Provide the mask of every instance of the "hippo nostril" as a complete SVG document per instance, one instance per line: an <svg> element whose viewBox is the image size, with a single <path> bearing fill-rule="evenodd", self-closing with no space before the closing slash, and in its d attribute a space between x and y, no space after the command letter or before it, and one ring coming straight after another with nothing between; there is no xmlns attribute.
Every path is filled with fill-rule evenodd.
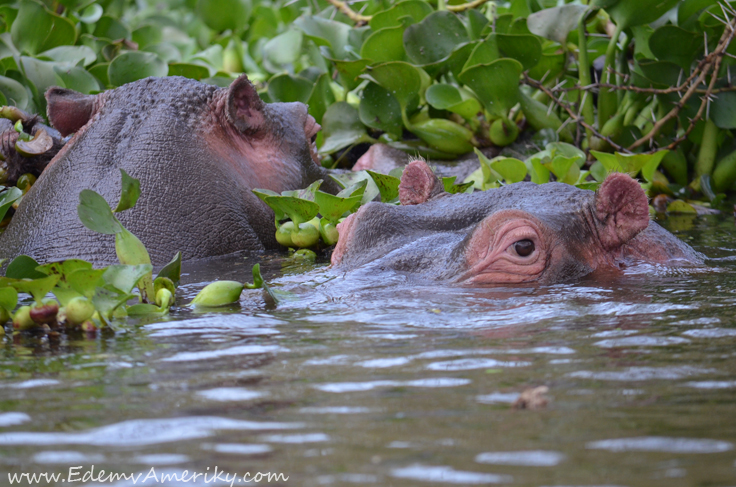
<svg viewBox="0 0 736 487"><path fill-rule="evenodd" d="M526 239L518 241L514 244L514 248L517 254L522 257L526 257L532 254L535 249L535 245L533 241Z"/></svg>

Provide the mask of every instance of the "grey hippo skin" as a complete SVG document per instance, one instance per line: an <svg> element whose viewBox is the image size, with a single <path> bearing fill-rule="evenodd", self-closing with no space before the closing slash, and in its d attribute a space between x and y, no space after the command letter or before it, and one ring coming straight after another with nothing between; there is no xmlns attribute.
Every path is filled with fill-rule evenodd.
<svg viewBox="0 0 736 487"><path fill-rule="evenodd" d="M595 192L560 183L537 184L522 182L483 192L451 195L442 190L442 184L423 161L412 161L404 171L399 190L400 206L370 202L338 226L340 239L332 256L333 268L341 272L362 268L377 273L388 269L412 275L424 281L438 280L473 285L537 282L547 284L572 281L600 269L617 269L639 262L672 265L700 265L704 257L649 219L648 200L640 185L626 174L612 173Z"/></svg>
<svg viewBox="0 0 736 487"><path fill-rule="evenodd" d="M263 103L246 76L241 76L228 88L219 88L181 77L147 78L98 95L85 95L55 87L46 92L49 121L63 136L76 133L47 166L21 203L8 228L0 238L0 257L11 258L24 253L42 262L79 258L103 265L117 262L113 236L96 234L83 226L76 215L80 191L87 188L98 192L115 208L120 195L120 168L141 181L141 196L135 208L118 214L121 222L147 246L154 265L167 263L180 250L185 260L277 247L272 211L250 191L259 187L278 192L305 187L317 179L324 179L323 190L334 192L339 190L317 163L311 140L320 128L302 103Z"/></svg>

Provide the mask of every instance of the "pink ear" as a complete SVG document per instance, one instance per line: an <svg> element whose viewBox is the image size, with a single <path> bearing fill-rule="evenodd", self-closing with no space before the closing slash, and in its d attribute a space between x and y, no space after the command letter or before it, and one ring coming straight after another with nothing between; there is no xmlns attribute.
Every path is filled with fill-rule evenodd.
<svg viewBox="0 0 736 487"><path fill-rule="evenodd" d="M46 91L45 96L47 100L47 113L49 120L53 126L60 132L62 136L66 136L77 131L85 125L92 117L94 113L96 96L94 95L86 95L67 89L57 87L53 87Z"/></svg>
<svg viewBox="0 0 736 487"><path fill-rule="evenodd" d="M230 122L243 132L255 132L264 124L265 118L263 112L265 104L260 98L255 89L246 75L241 75L232 83L228 89L227 102L227 115Z"/></svg>
<svg viewBox="0 0 736 487"><path fill-rule="evenodd" d="M605 250L612 250L626 243L647 227L649 223L649 213L648 198L638 182L626 174L620 173L611 173L596 192L594 208L595 215L599 225L599 238Z"/></svg>
<svg viewBox="0 0 736 487"><path fill-rule="evenodd" d="M435 196L445 192L442 183L435 175L424 160L419 159L410 162L404 169L399 187L399 200L402 205L414 205L423 203Z"/></svg>

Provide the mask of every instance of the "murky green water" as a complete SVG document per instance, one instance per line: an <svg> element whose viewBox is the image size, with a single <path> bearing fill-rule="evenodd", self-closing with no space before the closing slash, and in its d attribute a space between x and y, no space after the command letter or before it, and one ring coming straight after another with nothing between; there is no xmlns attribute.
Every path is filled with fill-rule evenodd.
<svg viewBox="0 0 736 487"><path fill-rule="evenodd" d="M0 485L9 485L7 473L58 473L59 481L15 485L136 485L133 481L104 482L109 472L141 475L137 485L230 485L212 480L214 470L240 476L232 485L253 485L241 481L245 472L282 473L290 479L269 485L528 485L717 486L736 485L736 235L732 216L670 219L664 224L713 259L708 273L646 267L629 269L623 277L585 280L576 284L537 288L467 289L406 282L401 276L340 276L322 268L301 275L306 267L273 259L264 265L295 298L274 309L267 306L258 290L244 296L241 309L201 314L180 307L167 322L131 325L114 335L54 342L5 338L0 357ZM204 266L187 265L181 302L188 302L204 284L215 277L249 280L251 262L231 258ZM535 411L511 408L521 391L541 385L549 387L547 407ZM62 483L63 479L81 480L92 471L99 482ZM161 480L171 474L185 480Z"/></svg>

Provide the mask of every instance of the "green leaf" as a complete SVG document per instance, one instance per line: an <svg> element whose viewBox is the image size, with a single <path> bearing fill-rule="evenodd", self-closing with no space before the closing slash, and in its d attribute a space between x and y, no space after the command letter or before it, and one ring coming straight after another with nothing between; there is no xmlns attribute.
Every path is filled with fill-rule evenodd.
<svg viewBox="0 0 736 487"><path fill-rule="evenodd" d="M68 63L76 66L77 65L88 66L92 64L97 60L97 56L93 49L87 46L81 45L83 46L60 46L43 52L38 55L40 57L46 57L56 62L63 63Z"/></svg>
<svg viewBox="0 0 736 487"><path fill-rule="evenodd" d="M407 27L404 36L404 45L407 55L414 63L422 65L436 62L449 56L455 49L459 45L470 41L467 30L456 14L446 10L442 10L430 14L420 22Z"/></svg>
<svg viewBox="0 0 736 487"><path fill-rule="evenodd" d="M315 192L315 201L319 206L319 213L326 219L335 225L344 213L353 211L360 203L362 198L362 194L349 197L340 197L319 191Z"/></svg>
<svg viewBox="0 0 736 487"><path fill-rule="evenodd" d="M544 184L550 181L550 170L542 165L538 160L532 159L530 163L532 167L531 174L531 179L533 183L538 184Z"/></svg>
<svg viewBox="0 0 736 487"><path fill-rule="evenodd" d="M111 41L116 40L125 39L130 37L130 31L122 22L108 15L103 15L95 24L95 28L93 32L94 37L103 38Z"/></svg>
<svg viewBox="0 0 736 487"><path fill-rule="evenodd" d="M80 203L77 208L79 220L88 228L98 233L109 234L116 234L123 231L123 227L114 215L109 205L105 199L97 193L93 191L84 189L79 193Z"/></svg>
<svg viewBox="0 0 736 487"><path fill-rule="evenodd" d="M452 85L439 83L430 86L425 95L427 102L433 107L440 110L447 110L460 115L467 120L473 120L482 109L480 102L475 98L469 95L465 94L465 90L461 90Z"/></svg>
<svg viewBox="0 0 736 487"><path fill-rule="evenodd" d="M619 0L614 4L606 8L606 12L608 13L619 28L623 29L639 25L648 24L658 19L678 3L679 0Z"/></svg>
<svg viewBox="0 0 736 487"><path fill-rule="evenodd" d="M73 23L68 19L59 16L51 12L42 4L34 0L21 0L17 16L10 29L13 44L21 51L34 55L61 45L69 45L74 44L76 37L76 31Z"/></svg>
<svg viewBox="0 0 736 487"><path fill-rule="evenodd" d="M407 110L411 103L418 99L422 86L422 77L418 68L410 64L403 62L390 62L371 67L362 77L373 81L384 88L394 96L403 110Z"/></svg>
<svg viewBox="0 0 736 487"><path fill-rule="evenodd" d="M313 83L304 78L287 74L276 76L269 81L268 92L273 102L297 102L307 103L313 88Z"/></svg>
<svg viewBox="0 0 736 487"><path fill-rule="evenodd" d="M110 320L115 309L124 304L131 299L137 298L137 296L132 294L122 293L113 288L107 287L97 287L91 300L99 313L104 317L106 321Z"/></svg>
<svg viewBox="0 0 736 487"><path fill-rule="evenodd" d="M196 11L202 21L209 27L218 33L228 29L235 31L240 31L247 25L252 8L250 0L198 0L196 6Z"/></svg>
<svg viewBox="0 0 736 487"><path fill-rule="evenodd" d="M407 56L403 41L405 29L403 26L396 26L382 29L372 33L364 42L361 49L361 57L372 61L378 63L394 61L407 61Z"/></svg>
<svg viewBox="0 0 736 487"><path fill-rule="evenodd" d="M266 42L263 48L263 62L266 69L271 72L277 73L290 66L298 60L301 55L303 36L301 31L290 29Z"/></svg>
<svg viewBox="0 0 736 487"><path fill-rule="evenodd" d="M148 77L163 77L168 75L168 65L163 61L154 53L138 51L124 52L113 59L108 68L108 76L110 83L114 86L120 86L141 79Z"/></svg>
<svg viewBox="0 0 736 487"><path fill-rule="evenodd" d="M35 269L40 265L34 259L26 255L20 255L11 261L8 265L6 271L6 277L14 279L37 279L45 277L47 275Z"/></svg>
<svg viewBox="0 0 736 487"><path fill-rule="evenodd" d="M375 31L385 28L400 26L405 18L410 23L420 22L427 16L433 12L432 8L427 2L410 0L396 3L390 8L381 12L374 14L369 22L371 29Z"/></svg>
<svg viewBox="0 0 736 487"><path fill-rule="evenodd" d="M664 25L652 33L649 39L649 47L652 53L656 56L658 60L671 62L676 64L688 73L692 63L698 55L702 54L703 46L703 37L694 33L673 25Z"/></svg>
<svg viewBox="0 0 736 487"><path fill-rule="evenodd" d="M78 269L66 275L65 278L67 286L80 295L85 297L91 299L94 294L97 287L104 285L103 275L106 273L106 269L93 269ZM62 283L59 283L61 288Z"/></svg>
<svg viewBox="0 0 736 487"><path fill-rule="evenodd" d="M717 101L710 104L710 117L717 127L724 129L736 129L736 92L722 92L717 95Z"/></svg>
<svg viewBox="0 0 736 487"><path fill-rule="evenodd" d="M346 58L346 47L348 43L348 37L351 29L350 26L342 22L331 20L316 16L302 16L294 22L294 25L301 30L311 39L319 45L324 45L329 46L337 58L342 59Z"/></svg>
<svg viewBox="0 0 736 487"><path fill-rule="evenodd" d="M15 291L31 294L36 302L37 303L41 303L42 299L46 296L57 283L61 277L57 275L52 275L30 280L20 280L10 283L11 286L17 290Z"/></svg>
<svg viewBox="0 0 736 487"><path fill-rule="evenodd" d="M98 92L101 90L101 86L96 78L86 70L78 66L70 67L54 66L54 70L66 87L84 94L89 94Z"/></svg>
<svg viewBox="0 0 736 487"><path fill-rule="evenodd" d="M117 257L121 264L124 264L136 266L141 264L150 265L151 261L149 253L141 241L133 234L121 226L122 230L115 234L115 246ZM152 276L152 272L150 269L138 282L138 288L144 301L152 302L155 297L153 291Z"/></svg>
<svg viewBox="0 0 736 487"><path fill-rule="evenodd" d="M521 160L507 157L495 158L490 161L490 167L495 172L508 184L510 184L523 181L527 174L527 167Z"/></svg>
<svg viewBox="0 0 736 487"><path fill-rule="evenodd" d="M368 140L366 130L361 122L358 111L351 105L346 102L339 102L330 106L325 113L322 120L322 130L324 134L323 144L319 147L320 154L328 154L351 145Z"/></svg>
<svg viewBox="0 0 736 487"><path fill-rule="evenodd" d="M143 277L152 272L152 268L151 264L141 264L137 265L110 265L105 271L102 277L106 283L125 293L130 293L136 285Z"/></svg>
<svg viewBox="0 0 736 487"><path fill-rule="evenodd" d="M190 63L172 63L168 65L168 76L181 76L192 79L199 80L210 77L211 73L209 68L196 64Z"/></svg>
<svg viewBox="0 0 736 487"><path fill-rule="evenodd" d="M152 304L142 303L137 304L126 307L127 315L132 317L135 316L142 316L146 315L163 316L168 313L168 309L163 310L157 306Z"/></svg>
<svg viewBox="0 0 736 487"><path fill-rule="evenodd" d="M22 190L16 187L11 187L0 196L0 220L4 219L7 212L15 201L19 199L23 194Z"/></svg>
<svg viewBox="0 0 736 487"><path fill-rule="evenodd" d="M30 100L26 88L15 80L4 76L0 76L0 93L2 93L6 99L7 103L18 107L25 110L28 106Z"/></svg>
<svg viewBox="0 0 736 487"><path fill-rule="evenodd" d="M364 88L359 107L359 114L360 120L366 125L372 128L396 135L397 137L401 135L403 128L403 124L401 114L401 107L396 99L392 94L382 87L375 83L368 83L368 85Z"/></svg>
<svg viewBox="0 0 736 487"><path fill-rule="evenodd" d="M160 270L156 278L166 278L172 281L175 287L178 287L181 276L181 252L177 252L173 259Z"/></svg>
<svg viewBox="0 0 736 487"><path fill-rule="evenodd" d="M290 196L269 196L263 199L270 207L281 212L289 217L294 223L297 226L302 223L309 221L317 215L319 211L319 205L314 202Z"/></svg>
<svg viewBox="0 0 736 487"><path fill-rule="evenodd" d="M530 31L534 34L557 42L561 44L565 44L569 33L576 29L581 16L589 8L585 5L573 4L562 5L562 6L544 9L529 15L527 19L527 24Z"/></svg>
<svg viewBox="0 0 736 487"><path fill-rule="evenodd" d="M557 181L569 184L574 184L577 180L581 171L576 163L576 158L572 157L565 157L561 155L556 155L551 161L544 164L544 166L552 172L556 176Z"/></svg>
<svg viewBox="0 0 736 487"><path fill-rule="evenodd" d="M518 61L511 59L500 59L488 64L475 66L465 70L461 73L459 79L476 93L489 112L495 115L505 117L510 109L518 102L519 97L518 93L519 79L523 66Z"/></svg>
<svg viewBox="0 0 736 487"><path fill-rule="evenodd" d="M134 207L141 193L140 186L140 180L131 177L122 169L120 169L122 179L121 186L121 196L118 204L114 212L121 212Z"/></svg>
<svg viewBox="0 0 736 487"><path fill-rule="evenodd" d="M18 302L18 295L17 291L12 287L8 286L0 288L0 306L9 312L12 312L16 306Z"/></svg>
<svg viewBox="0 0 736 487"><path fill-rule="evenodd" d="M381 197L381 202L386 203L392 202L398 198L399 192L400 179L399 178L370 171L366 171L374 181L379 190Z"/></svg>
<svg viewBox="0 0 736 487"><path fill-rule="evenodd" d="M669 151L661 150L653 154L621 154L619 153L611 154L590 150L591 154L602 163L608 173L615 172L623 172L635 177L644 166L648 164L648 179L652 178L654 172L664 156Z"/></svg>
<svg viewBox="0 0 736 487"><path fill-rule="evenodd" d="M466 192L469 188L473 187L474 183L473 181L468 182L460 184L455 184L456 176L450 177L443 177L442 180L444 190L448 193L453 194L457 194Z"/></svg>

